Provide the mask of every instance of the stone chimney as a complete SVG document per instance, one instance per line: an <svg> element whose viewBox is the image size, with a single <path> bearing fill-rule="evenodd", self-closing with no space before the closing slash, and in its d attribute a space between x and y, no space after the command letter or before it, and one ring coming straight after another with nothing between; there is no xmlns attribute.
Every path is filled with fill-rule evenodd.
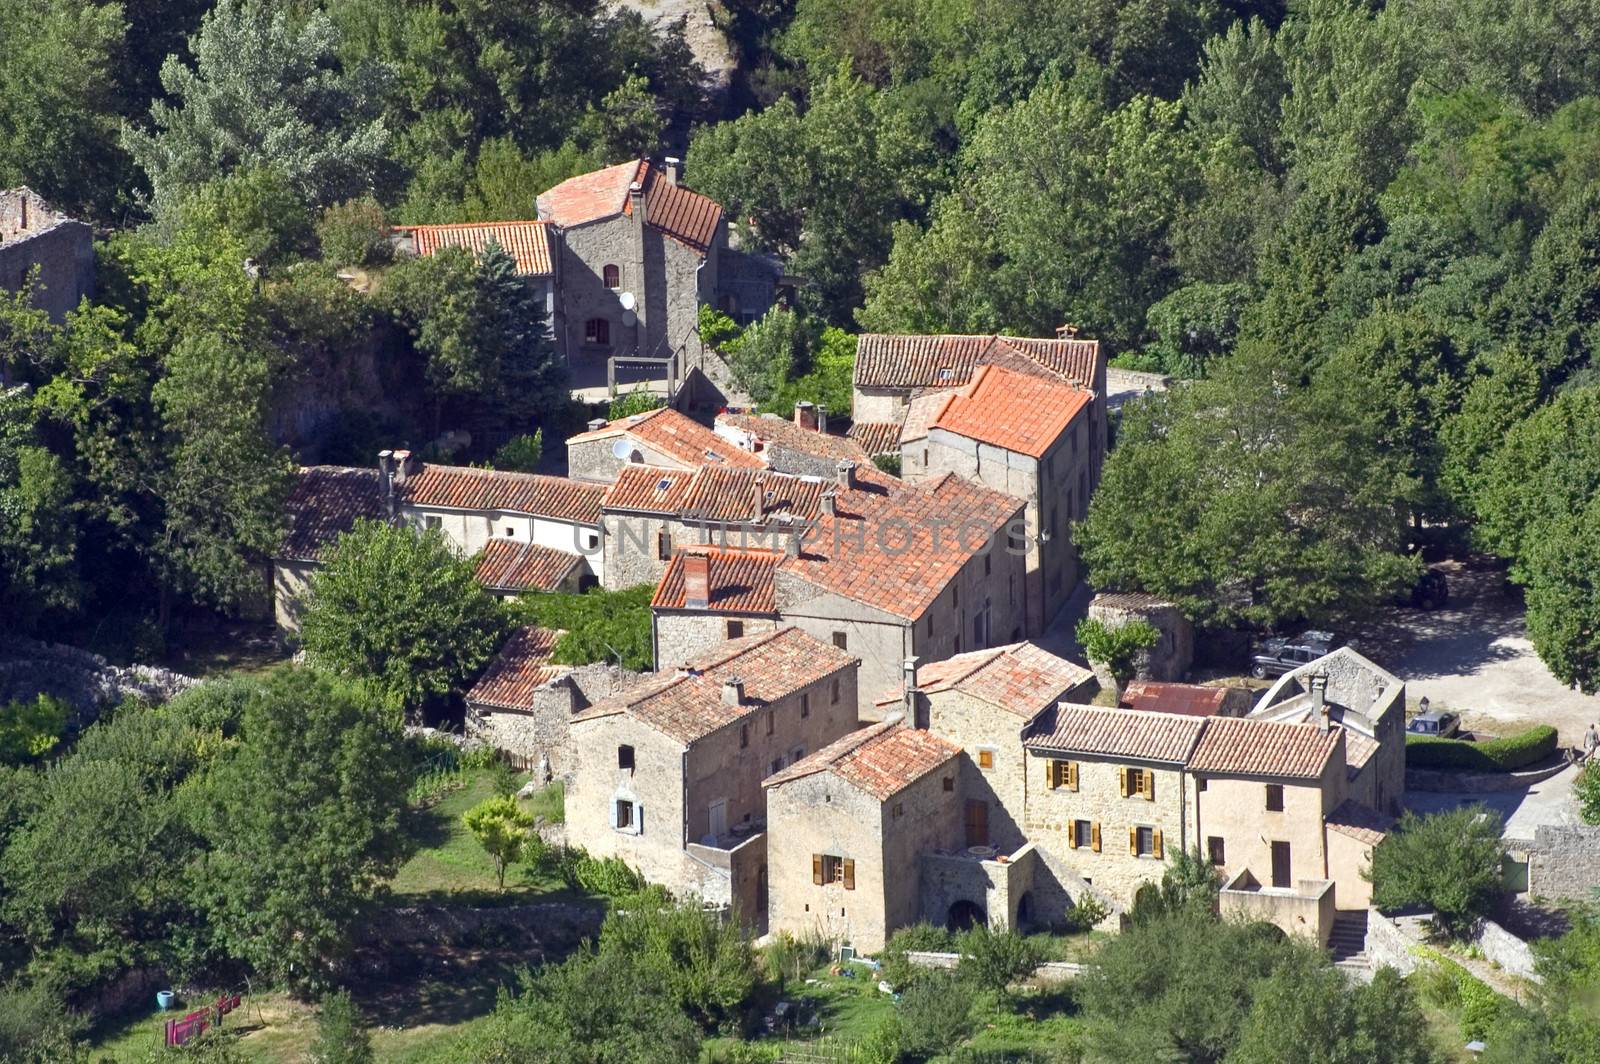
<svg viewBox="0 0 1600 1064"><path fill-rule="evenodd" d="M670 185L676 186L680 183L681 173L681 160L677 157L667 156L664 160L664 170L666 179Z"/></svg>
<svg viewBox="0 0 1600 1064"><path fill-rule="evenodd" d="M785 534L784 546L785 556L790 559L799 557L803 531L797 530Z"/></svg>
<svg viewBox="0 0 1600 1064"><path fill-rule="evenodd" d="M1330 727L1330 717L1329 708L1326 702L1326 690L1328 679L1326 672L1319 671L1311 676L1309 680L1312 713L1319 728L1323 732L1327 732Z"/></svg>
<svg viewBox="0 0 1600 1064"><path fill-rule="evenodd" d="M758 523L764 521L766 514L766 503L767 493L763 482L758 479L753 481L754 499L753 520Z"/></svg>
<svg viewBox="0 0 1600 1064"><path fill-rule="evenodd" d="M704 554L686 554L684 558L685 607L691 609L706 609L709 605L709 557Z"/></svg>
<svg viewBox="0 0 1600 1064"><path fill-rule="evenodd" d="M384 502L387 516L392 524L397 512L394 451L386 449L378 453L378 466L380 474L380 489Z"/></svg>
<svg viewBox="0 0 1600 1064"><path fill-rule="evenodd" d="M595 418L587 422L587 431L597 431L605 428L610 423L604 418Z"/></svg>
<svg viewBox="0 0 1600 1064"><path fill-rule="evenodd" d="M1078 334L1078 326L1071 324L1062 324L1056 328L1056 335L1059 340L1066 340L1075 339Z"/></svg>
<svg viewBox="0 0 1600 1064"><path fill-rule="evenodd" d="M394 465L394 484L398 487L404 487L408 480L417 470L417 465L413 460L412 452L408 450L394 450L392 454Z"/></svg>
<svg viewBox="0 0 1600 1064"><path fill-rule="evenodd" d="M637 228L642 229L646 221L646 213L644 193L644 188L641 182L635 181L630 184L629 189L631 208Z"/></svg>
<svg viewBox="0 0 1600 1064"><path fill-rule="evenodd" d="M736 675L729 675L724 679L721 690L721 701L724 705L733 706L742 706L745 696L745 685L743 680Z"/></svg>
<svg viewBox="0 0 1600 1064"><path fill-rule="evenodd" d="M805 400L799 400L795 403L793 420L796 425L807 430L816 430L818 423L815 405Z"/></svg>
<svg viewBox="0 0 1600 1064"><path fill-rule="evenodd" d="M823 433L827 433L827 419L828 409L826 404L819 403L816 408L817 412L817 430Z"/></svg>
<svg viewBox="0 0 1600 1064"><path fill-rule="evenodd" d="M837 463L836 470L838 485L845 489L854 489L855 464L846 460L842 460Z"/></svg>
<svg viewBox="0 0 1600 1064"><path fill-rule="evenodd" d="M903 687L903 711L906 717L912 721L914 727L925 728L927 723L925 719L919 719L917 712L917 657L906 657L902 663Z"/></svg>
<svg viewBox="0 0 1600 1064"><path fill-rule="evenodd" d="M837 504L836 493L831 490L825 490L821 495L821 511L825 516L834 517L837 513Z"/></svg>

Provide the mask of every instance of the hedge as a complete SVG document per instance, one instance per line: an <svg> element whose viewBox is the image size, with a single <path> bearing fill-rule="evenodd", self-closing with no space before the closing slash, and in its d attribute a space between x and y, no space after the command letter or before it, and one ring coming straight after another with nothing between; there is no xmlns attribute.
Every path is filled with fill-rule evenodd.
<svg viewBox="0 0 1600 1064"><path fill-rule="evenodd" d="M1485 772L1511 772L1539 762L1553 754L1558 746L1558 735L1556 729L1547 725L1538 725L1512 736L1477 742L1412 734L1408 733L1406 739L1406 760L1408 767L1436 769L1456 769Z"/></svg>

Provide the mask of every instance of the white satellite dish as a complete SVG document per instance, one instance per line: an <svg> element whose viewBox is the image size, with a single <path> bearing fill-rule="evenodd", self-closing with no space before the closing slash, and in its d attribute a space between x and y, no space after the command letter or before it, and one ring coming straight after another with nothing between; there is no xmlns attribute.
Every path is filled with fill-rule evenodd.
<svg viewBox="0 0 1600 1064"><path fill-rule="evenodd" d="M618 438L613 442L612 449L613 456L618 459L625 462L629 459L632 443L624 436Z"/></svg>
<svg viewBox="0 0 1600 1064"><path fill-rule="evenodd" d="M633 293L629 292L622 292L619 297L619 301L622 308L626 311L632 311L636 306L637 301Z"/></svg>

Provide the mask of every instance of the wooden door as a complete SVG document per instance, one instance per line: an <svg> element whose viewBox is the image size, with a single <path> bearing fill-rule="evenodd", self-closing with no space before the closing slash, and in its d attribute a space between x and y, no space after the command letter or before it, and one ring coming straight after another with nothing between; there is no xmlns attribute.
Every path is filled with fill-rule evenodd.
<svg viewBox="0 0 1600 1064"><path fill-rule="evenodd" d="M1291 885L1291 852L1290 843L1286 841L1272 841L1271 846L1272 886L1285 889Z"/></svg>
<svg viewBox="0 0 1600 1064"><path fill-rule="evenodd" d="M988 803L981 800L969 800L966 804L966 815L965 822L967 847L989 845L988 820Z"/></svg>

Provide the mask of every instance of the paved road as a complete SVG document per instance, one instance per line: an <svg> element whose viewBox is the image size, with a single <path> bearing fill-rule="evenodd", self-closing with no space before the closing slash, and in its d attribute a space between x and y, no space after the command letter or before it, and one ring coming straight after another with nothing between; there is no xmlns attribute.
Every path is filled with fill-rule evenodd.
<svg viewBox="0 0 1600 1064"><path fill-rule="evenodd" d="M1407 807L1419 813L1436 812L1467 804L1480 803L1500 812L1505 821L1504 837L1532 840L1537 825L1575 824L1580 821L1571 793L1572 785L1578 771L1576 765L1551 778L1522 791L1481 794L1462 794L1408 791L1403 799Z"/></svg>

